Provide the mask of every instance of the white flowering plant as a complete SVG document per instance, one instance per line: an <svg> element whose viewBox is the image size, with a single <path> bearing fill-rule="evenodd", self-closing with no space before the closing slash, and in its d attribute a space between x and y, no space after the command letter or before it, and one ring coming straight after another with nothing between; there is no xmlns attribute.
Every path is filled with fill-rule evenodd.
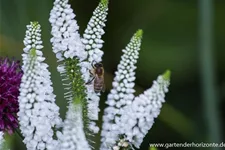
<svg viewBox="0 0 225 150"><path fill-rule="evenodd" d="M104 72L102 64L102 57L104 53L101 49L104 42L102 38L104 31L108 8L108 0L101 0L94 12L82 37L78 32L79 27L75 19L75 15L68 0L55 0L50 15L49 21L52 27L51 31L52 37L50 41L58 63L57 69L61 76L65 90L64 97L68 104L68 109L64 120L60 119L59 108L55 102L56 95L53 93L53 89L49 71L42 52L43 46L41 38L41 25L37 22L31 22L27 27L24 43L25 47L22 56L23 60L21 81L18 89L19 93L18 98L18 110L15 116L19 117L16 123L14 118L14 124L18 123L20 131L15 129L21 136L25 145L28 150L88 150L95 149L93 144L100 141L92 140L100 131L101 137L100 150L126 150L139 148L145 136L154 123L154 119L159 115L162 104L165 100L165 95L168 91L168 87L170 83L170 71L167 71L158 77L153 83L152 87L148 89L142 94L135 97L135 93L134 86L136 65L140 50L143 31L139 30L135 33L126 47L122 50L123 54L114 76L113 86L106 101L107 106L104 111L103 122L101 129L96 123L99 119L99 104L101 93L104 87L103 81ZM3 142L4 130L1 127L0 134L0 146ZM97 64L101 69L101 78L95 71ZM101 87L100 91L96 91L96 84ZM0 119L0 127L5 126ZM96 82L100 77L102 84ZM4 65L0 71L5 69Z"/></svg>

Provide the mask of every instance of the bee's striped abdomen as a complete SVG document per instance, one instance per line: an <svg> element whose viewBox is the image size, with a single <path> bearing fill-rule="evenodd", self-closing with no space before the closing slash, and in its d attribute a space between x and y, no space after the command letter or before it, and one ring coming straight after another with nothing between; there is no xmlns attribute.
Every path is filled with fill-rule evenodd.
<svg viewBox="0 0 225 150"><path fill-rule="evenodd" d="M97 93L101 92L103 88L104 84L104 82L103 78L100 78L96 77L96 79L94 81L94 91Z"/></svg>

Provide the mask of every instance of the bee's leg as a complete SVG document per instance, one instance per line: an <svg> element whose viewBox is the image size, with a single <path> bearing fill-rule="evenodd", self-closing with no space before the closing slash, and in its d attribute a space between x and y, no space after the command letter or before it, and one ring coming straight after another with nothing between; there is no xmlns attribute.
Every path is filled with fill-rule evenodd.
<svg viewBox="0 0 225 150"><path fill-rule="evenodd" d="M86 85L90 84L95 78L94 76L91 80L86 83Z"/></svg>
<svg viewBox="0 0 225 150"><path fill-rule="evenodd" d="M95 68L94 63L96 61L92 61L91 66L93 67L91 68Z"/></svg>
<svg viewBox="0 0 225 150"><path fill-rule="evenodd" d="M97 67L94 66L94 62L96 65L97 62L96 61L92 61L92 64L91 64L94 69Z"/></svg>
<svg viewBox="0 0 225 150"><path fill-rule="evenodd" d="M90 76L94 76L94 70L89 70L89 73L92 75Z"/></svg>

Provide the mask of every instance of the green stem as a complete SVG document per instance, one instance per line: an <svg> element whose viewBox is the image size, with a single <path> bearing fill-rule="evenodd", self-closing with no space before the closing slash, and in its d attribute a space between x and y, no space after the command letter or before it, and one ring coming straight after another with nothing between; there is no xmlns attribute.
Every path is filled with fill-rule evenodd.
<svg viewBox="0 0 225 150"><path fill-rule="evenodd" d="M218 110L219 110L218 104L219 100L218 98L216 86L215 87L216 79L214 62L213 49L213 21L214 23L213 16L214 15L213 8L213 0L200 0L199 6L200 24L199 28L200 40L200 49L201 73L202 85L204 104L204 112L208 129L209 142L221 142L221 122L218 114L219 114ZM214 149L216 148L211 148Z"/></svg>
<svg viewBox="0 0 225 150"><path fill-rule="evenodd" d="M24 138L18 129L17 127L15 130L16 132L23 141L24 139Z"/></svg>

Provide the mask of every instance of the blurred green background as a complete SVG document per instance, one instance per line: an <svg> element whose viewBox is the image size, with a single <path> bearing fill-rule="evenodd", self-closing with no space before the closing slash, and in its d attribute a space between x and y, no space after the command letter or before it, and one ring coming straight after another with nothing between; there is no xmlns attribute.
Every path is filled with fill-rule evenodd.
<svg viewBox="0 0 225 150"><path fill-rule="evenodd" d="M146 137L141 147L141 150L147 150L150 143L159 143L174 142L178 143L189 142L225 142L224 138L225 112L224 108L225 102L225 30L225 0L117 0L111 0L109 4L109 12L107 25L103 39L105 41L103 51L105 52L103 60L106 72L106 91L102 96L100 105L101 109L100 119L102 115L105 106L104 102L108 93L111 88L111 83L123 49L129 41L134 32L140 28L144 30L144 36L137 67L136 89L138 94L151 86L153 80L167 69L172 70L172 76L170 90L166 98L166 102L163 107L160 116L155 120L155 124ZM14 57L21 60L21 55L23 51L23 40L25 33L26 26L31 21L38 21L42 26L42 38L44 42L44 48L43 52L52 74L52 79L54 87L54 91L57 96L57 103L60 107L61 116L64 117L66 109L66 102L63 98L62 87L59 74L56 70L57 63L49 41L51 37L50 32L50 25L48 21L49 15L53 2L52 0L0 0L0 57ZM92 12L98 4L99 0L70 0L80 27L80 34L82 34L92 14ZM24 145L17 135L16 134L11 142L12 150L25 150ZM204 148L188 148L191 149L206 149Z"/></svg>

